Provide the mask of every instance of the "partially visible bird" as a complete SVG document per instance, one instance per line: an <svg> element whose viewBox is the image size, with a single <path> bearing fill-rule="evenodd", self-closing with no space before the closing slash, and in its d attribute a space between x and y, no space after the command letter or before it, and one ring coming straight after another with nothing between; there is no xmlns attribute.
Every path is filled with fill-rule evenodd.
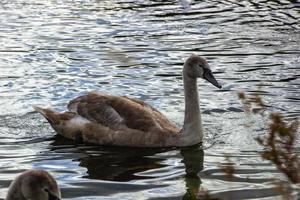
<svg viewBox="0 0 300 200"><path fill-rule="evenodd" d="M11 184L9 188L6 200L60 200L61 196L60 191L56 182L54 178L47 172L43 170L33 169L35 170L30 170L26 171L15 178L15 179Z"/></svg>

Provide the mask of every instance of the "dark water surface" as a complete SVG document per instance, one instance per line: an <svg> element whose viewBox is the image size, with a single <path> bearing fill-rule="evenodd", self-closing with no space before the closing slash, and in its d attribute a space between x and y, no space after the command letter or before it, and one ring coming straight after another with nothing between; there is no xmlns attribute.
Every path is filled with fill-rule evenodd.
<svg viewBox="0 0 300 200"><path fill-rule="evenodd" d="M41 168L50 171L58 181L64 199L189 199L200 191L201 186L222 199L276 199L278 193L272 179L285 179L270 163L260 159L258 153L261 149L252 138L265 133L265 121L259 117L246 117L236 95L237 91L261 94L272 110L282 112L289 120L300 116L300 2L296 0L263 1L259 0L244 1L224 0L211 1L107 0L17 0L13 1L1 0L0 8L0 198L4 198L10 182L19 173L32 168ZM197 53L206 57L214 72L216 77L224 87L220 91L200 79L199 86L203 123L205 131L204 151L200 146L181 149L147 149L104 147L85 145L78 145L58 137L41 116L34 112L31 105L39 105L64 110L68 101L77 96L93 90L119 95L125 95L142 99L160 110L180 126L183 120L184 103L181 71L184 60L193 52ZM228 180L219 168L220 164L230 164L224 159L224 154L229 154L237 170L233 179ZM249 123L255 125L248 128Z"/></svg>

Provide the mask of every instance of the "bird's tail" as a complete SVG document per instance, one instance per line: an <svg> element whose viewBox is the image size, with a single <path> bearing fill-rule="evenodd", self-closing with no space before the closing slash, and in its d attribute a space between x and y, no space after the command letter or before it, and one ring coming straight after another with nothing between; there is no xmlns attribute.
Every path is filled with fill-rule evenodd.
<svg viewBox="0 0 300 200"><path fill-rule="evenodd" d="M41 114L47 119L50 124L55 124L59 123L59 118L58 113L55 112L49 109L42 108L37 106L33 106L34 110Z"/></svg>
<svg viewBox="0 0 300 200"><path fill-rule="evenodd" d="M34 109L45 117L51 125L57 125L61 123L59 122L71 120L76 114L72 112L61 112L63 113L53 111L49 109L43 108L41 108L37 106L33 106Z"/></svg>

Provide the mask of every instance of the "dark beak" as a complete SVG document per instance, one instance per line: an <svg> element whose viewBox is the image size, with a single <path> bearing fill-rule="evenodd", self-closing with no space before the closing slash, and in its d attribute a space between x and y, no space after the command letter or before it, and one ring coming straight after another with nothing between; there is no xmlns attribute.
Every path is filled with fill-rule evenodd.
<svg viewBox="0 0 300 200"><path fill-rule="evenodd" d="M215 78L214 77L210 69L203 68L205 69L204 70L203 78L214 85L215 86L219 88L220 89L223 87L220 85L219 84Z"/></svg>
<svg viewBox="0 0 300 200"><path fill-rule="evenodd" d="M48 195L48 200L62 200L60 198L55 195L54 195L49 192Z"/></svg>

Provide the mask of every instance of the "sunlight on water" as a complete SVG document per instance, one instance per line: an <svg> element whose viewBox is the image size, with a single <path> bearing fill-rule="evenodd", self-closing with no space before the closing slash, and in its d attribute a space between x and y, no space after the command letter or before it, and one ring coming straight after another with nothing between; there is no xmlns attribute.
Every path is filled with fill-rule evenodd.
<svg viewBox="0 0 300 200"><path fill-rule="evenodd" d="M193 1L189 0L171 1L140 1L54 0L27 1L17 0L15 1L1 1L0 6L0 16L2 20L0 24L0 139L0 198L4 198L10 183L17 174L32 168L40 168L50 171L58 181L65 199L190 199L190 194L198 194L201 185L216 196L225 199L274 199L278 194L272 179L285 179L271 164L261 159L258 153L261 149L252 138L265 133L265 122L262 118L246 116L236 94L239 90L254 94L260 94L270 107L271 111L280 112L290 120L300 116L300 95L299 72L300 66L299 1ZM204 150L198 146L180 149L173 148L149 149L102 147L87 145L78 145L57 136L48 124L37 113L33 112L32 105L39 105L65 111L68 101L77 96L95 90L116 95L124 95L142 99L159 110L178 125L182 126L184 107L183 88L181 74L183 62L193 52L203 56L207 59L216 77L224 87L220 91L203 81L199 80L199 89L205 137ZM233 179L228 180L219 168L220 163L227 164L223 154L229 154L237 169Z"/></svg>

